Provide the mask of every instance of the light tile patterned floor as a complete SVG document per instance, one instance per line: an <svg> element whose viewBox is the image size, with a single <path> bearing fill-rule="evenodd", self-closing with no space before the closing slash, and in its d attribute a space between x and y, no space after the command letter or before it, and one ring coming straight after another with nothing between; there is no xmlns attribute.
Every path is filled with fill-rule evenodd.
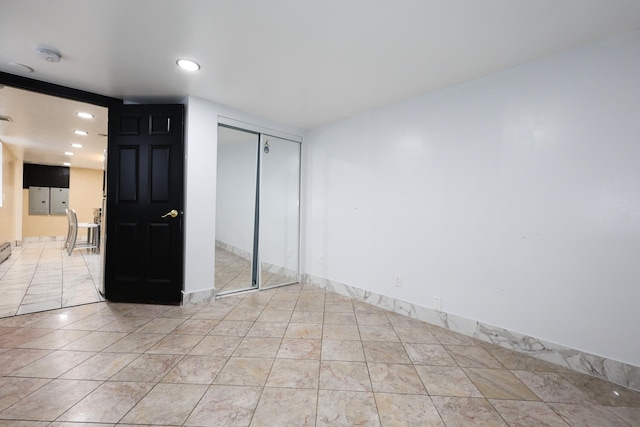
<svg viewBox="0 0 640 427"><path fill-rule="evenodd" d="M216 291L218 294L232 291L245 290L250 289L252 280L251 261L220 247L216 247L215 256L215 281ZM281 275L269 271L264 267L261 272L262 287L264 288L289 283L293 281Z"/></svg>
<svg viewBox="0 0 640 427"><path fill-rule="evenodd" d="M295 285L272 290L224 298L203 306L186 307L101 303L0 319L0 426L103 426L124 425L201 426L333 426L598 426L640 426L640 393L432 326L312 287Z"/></svg>
<svg viewBox="0 0 640 427"><path fill-rule="evenodd" d="M62 248L64 241L29 242L21 246L13 247L11 256L0 265L0 317L4 317L89 303L103 300L97 289L97 284L102 282L101 261L100 255L86 250L77 249L69 256Z"/></svg>

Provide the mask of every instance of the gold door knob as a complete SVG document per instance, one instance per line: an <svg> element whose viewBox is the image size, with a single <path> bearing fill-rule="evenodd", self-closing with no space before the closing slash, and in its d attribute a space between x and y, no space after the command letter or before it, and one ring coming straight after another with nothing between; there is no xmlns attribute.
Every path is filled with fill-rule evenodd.
<svg viewBox="0 0 640 427"><path fill-rule="evenodd" d="M178 215L178 211L174 209L165 214L160 217L162 218L166 218L164 217L171 216L173 218L177 217Z"/></svg>

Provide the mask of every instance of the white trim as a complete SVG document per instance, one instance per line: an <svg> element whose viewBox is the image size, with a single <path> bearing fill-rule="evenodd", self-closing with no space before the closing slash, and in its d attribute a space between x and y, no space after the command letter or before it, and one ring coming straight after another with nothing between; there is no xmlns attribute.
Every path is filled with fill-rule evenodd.
<svg viewBox="0 0 640 427"><path fill-rule="evenodd" d="M271 136L280 138L299 143L302 143L302 138L301 136L288 133L272 129L246 122L219 115L218 118L218 124L220 124L254 132Z"/></svg>

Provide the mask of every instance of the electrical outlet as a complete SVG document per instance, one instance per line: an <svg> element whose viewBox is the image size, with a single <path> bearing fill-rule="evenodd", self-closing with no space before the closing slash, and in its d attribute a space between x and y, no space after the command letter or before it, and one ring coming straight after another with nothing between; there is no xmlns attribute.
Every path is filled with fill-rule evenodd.
<svg viewBox="0 0 640 427"><path fill-rule="evenodd" d="M434 296L434 309L438 311L442 311L442 302L441 297L437 296Z"/></svg>
<svg viewBox="0 0 640 427"><path fill-rule="evenodd" d="M402 287L402 277L400 273L396 273L395 276L395 281L394 285L397 287Z"/></svg>
<svg viewBox="0 0 640 427"><path fill-rule="evenodd" d="M319 255L318 260L318 264L322 265L323 263L324 265L324 257L323 255Z"/></svg>

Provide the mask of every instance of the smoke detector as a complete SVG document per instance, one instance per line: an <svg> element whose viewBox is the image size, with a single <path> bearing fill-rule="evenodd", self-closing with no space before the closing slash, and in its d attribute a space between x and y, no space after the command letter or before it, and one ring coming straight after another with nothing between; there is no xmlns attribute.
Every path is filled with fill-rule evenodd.
<svg viewBox="0 0 640 427"><path fill-rule="evenodd" d="M61 57L58 53L48 49L42 48L38 48L37 50L36 48L37 55L44 60L48 62L54 62L56 63L60 61Z"/></svg>

